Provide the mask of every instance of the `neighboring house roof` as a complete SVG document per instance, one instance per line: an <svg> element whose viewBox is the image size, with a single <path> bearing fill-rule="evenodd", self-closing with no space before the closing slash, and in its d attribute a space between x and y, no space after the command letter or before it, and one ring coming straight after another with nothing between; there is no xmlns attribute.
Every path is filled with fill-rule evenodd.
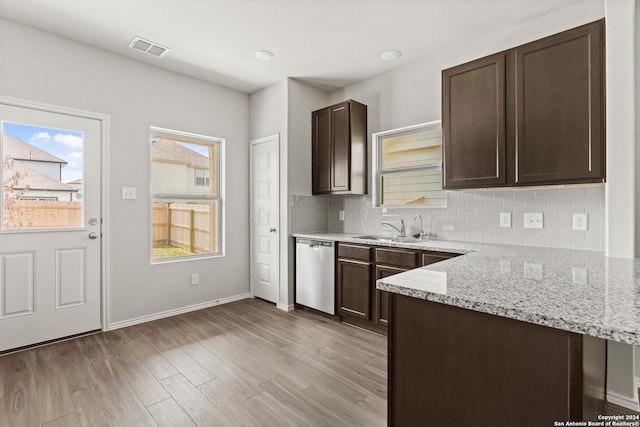
<svg viewBox="0 0 640 427"><path fill-rule="evenodd" d="M32 190L76 192L78 191L76 189L64 183L55 180L46 175L32 169L27 166L22 162L14 160L12 169L3 170L3 183L5 183L18 171L22 176L13 190L22 190L28 186Z"/></svg>
<svg viewBox="0 0 640 427"><path fill-rule="evenodd" d="M208 169L210 164L209 162L209 158L180 144L173 141L169 141L158 139L151 143L151 157L153 161L176 163L185 164L197 168Z"/></svg>
<svg viewBox="0 0 640 427"><path fill-rule="evenodd" d="M80 185L84 182L83 181L82 179L78 179L71 181L66 183L66 184L73 185Z"/></svg>
<svg viewBox="0 0 640 427"><path fill-rule="evenodd" d="M8 155L15 160L36 161L59 163L66 165L68 162L51 154L23 141L10 135L4 133L2 134L3 150L3 157Z"/></svg>

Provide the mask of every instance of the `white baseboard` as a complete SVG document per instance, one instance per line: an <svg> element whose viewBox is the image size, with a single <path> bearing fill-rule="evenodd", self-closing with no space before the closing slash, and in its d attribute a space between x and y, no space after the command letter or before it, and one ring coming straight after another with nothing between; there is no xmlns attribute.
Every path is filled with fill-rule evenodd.
<svg viewBox="0 0 640 427"><path fill-rule="evenodd" d="M251 294L247 293L229 297L223 298L179 308L143 316L127 320L110 323L108 327L104 329L105 331L118 329L160 319L211 307L245 299L251 298Z"/></svg>
<svg viewBox="0 0 640 427"><path fill-rule="evenodd" d="M611 403L620 406L633 410L637 412L640 411L640 406L638 401L638 397L636 394L635 398L631 398L608 390L606 393L606 400Z"/></svg>
<svg viewBox="0 0 640 427"><path fill-rule="evenodd" d="M292 304L287 305L285 304L277 303L276 306L276 308L286 312L289 312L294 310L294 305Z"/></svg>

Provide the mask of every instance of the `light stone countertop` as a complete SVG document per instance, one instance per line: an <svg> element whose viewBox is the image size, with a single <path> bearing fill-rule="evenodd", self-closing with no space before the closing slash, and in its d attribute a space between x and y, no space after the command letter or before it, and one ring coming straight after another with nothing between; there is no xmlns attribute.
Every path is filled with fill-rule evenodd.
<svg viewBox="0 0 640 427"><path fill-rule="evenodd" d="M501 245L435 240L417 243L383 242L357 238L358 234L332 233L296 233L292 236L325 240L458 253L465 255L377 280L377 289L555 328L631 344L640 344L640 259L626 259L607 257L601 252L511 245Z"/></svg>

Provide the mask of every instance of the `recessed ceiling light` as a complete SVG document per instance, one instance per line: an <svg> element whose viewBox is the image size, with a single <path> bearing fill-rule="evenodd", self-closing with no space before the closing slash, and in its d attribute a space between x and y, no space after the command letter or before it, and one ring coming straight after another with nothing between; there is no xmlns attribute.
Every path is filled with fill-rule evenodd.
<svg viewBox="0 0 640 427"><path fill-rule="evenodd" d="M398 59L402 54L400 51L396 50L390 50L386 51L381 54L381 58L386 61L390 61Z"/></svg>
<svg viewBox="0 0 640 427"><path fill-rule="evenodd" d="M266 50L260 50L255 52L255 57L260 60L264 61L268 61L272 60L275 56L274 53Z"/></svg>
<svg viewBox="0 0 640 427"><path fill-rule="evenodd" d="M129 44L129 47L136 50L152 55L152 56L161 57L167 53L170 49L153 42L141 38L136 36L132 40Z"/></svg>

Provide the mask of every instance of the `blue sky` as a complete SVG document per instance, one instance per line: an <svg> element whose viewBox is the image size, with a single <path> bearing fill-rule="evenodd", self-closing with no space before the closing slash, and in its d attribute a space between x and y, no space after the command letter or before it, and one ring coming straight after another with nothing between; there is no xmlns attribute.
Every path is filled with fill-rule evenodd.
<svg viewBox="0 0 640 427"><path fill-rule="evenodd" d="M69 182L83 177L83 144L84 136L83 132L68 130L64 130L20 124L9 122L2 122L2 132L17 138L36 147L68 162L68 164L62 168L62 182Z"/></svg>

